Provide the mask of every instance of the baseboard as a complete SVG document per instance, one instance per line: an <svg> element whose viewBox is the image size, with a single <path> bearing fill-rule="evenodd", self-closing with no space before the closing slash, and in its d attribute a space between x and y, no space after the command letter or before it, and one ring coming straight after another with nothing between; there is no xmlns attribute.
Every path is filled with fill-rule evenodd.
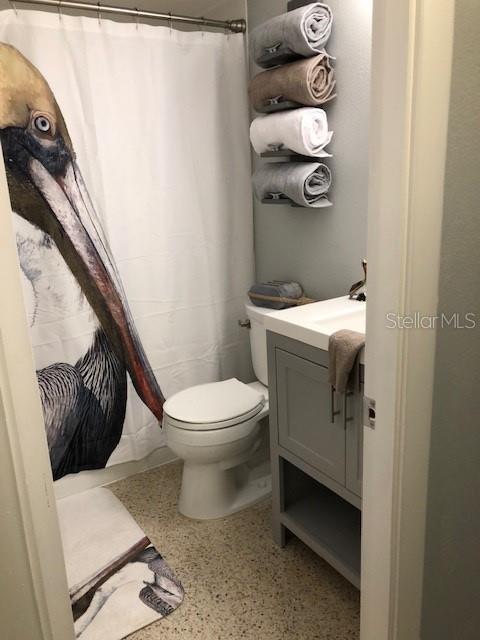
<svg viewBox="0 0 480 640"><path fill-rule="evenodd" d="M93 488L101 486L105 486L132 475L150 470L161 465L175 461L177 458L166 446L155 450L150 454L141 460L127 462L111 466L104 469L86 471L76 474L72 474L64 477L54 483L55 497L58 499Z"/></svg>

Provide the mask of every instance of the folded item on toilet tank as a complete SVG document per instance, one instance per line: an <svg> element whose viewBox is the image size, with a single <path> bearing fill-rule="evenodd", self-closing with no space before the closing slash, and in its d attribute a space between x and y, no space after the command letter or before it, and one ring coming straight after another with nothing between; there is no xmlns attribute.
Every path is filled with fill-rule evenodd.
<svg viewBox="0 0 480 640"><path fill-rule="evenodd" d="M331 185L332 178L330 170L325 164L313 162L281 162L279 163L267 163L258 169L253 176L253 185L256 197L260 200L270 199L274 200L287 198L300 206L318 208L331 206L327 193Z"/></svg>
<svg viewBox="0 0 480 640"><path fill-rule="evenodd" d="M273 103L278 102L291 101L301 105L316 106L326 103L336 97L335 89L336 85L335 74L330 57L325 51L311 58L299 60L276 68L264 71L258 74L249 83L249 95L252 106L259 112L265 111Z"/></svg>
<svg viewBox="0 0 480 640"><path fill-rule="evenodd" d="M250 34L250 48L251 56L257 65L263 68L268 68L289 62L300 57L310 57L323 50L331 34L333 17L331 9L328 5L319 2L309 4L286 13L277 16L257 26Z"/></svg>
<svg viewBox="0 0 480 640"><path fill-rule="evenodd" d="M301 155L316 157L328 157L332 156L323 149L333 138L333 132L329 131L327 116L323 109L312 107L302 107L302 108L279 112L255 118L251 124L250 131L250 139L253 147L258 154L277 149L289 149Z"/></svg>
<svg viewBox="0 0 480 640"><path fill-rule="evenodd" d="M257 306L274 309L281 309L296 305L296 301L302 297L304 293L303 289L299 283L291 281L282 281L276 280L263 283L256 283L250 287L248 294L251 302ZM266 298L278 298L278 301L270 299ZM261 299L262 296L266 299Z"/></svg>

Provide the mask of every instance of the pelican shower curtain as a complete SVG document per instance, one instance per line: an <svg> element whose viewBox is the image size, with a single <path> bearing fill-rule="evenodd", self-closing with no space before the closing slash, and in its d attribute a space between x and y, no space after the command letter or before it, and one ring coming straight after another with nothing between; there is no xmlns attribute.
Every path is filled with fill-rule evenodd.
<svg viewBox="0 0 480 640"><path fill-rule="evenodd" d="M165 442L157 419L160 415L162 399L187 386L233 376L244 377L249 373L248 337L236 325L243 312L243 300L253 275L252 224L244 41L241 34L182 32L161 26L115 22L94 17L75 17L50 12L6 10L0 13L0 41L12 45L35 66L48 84L59 108L58 123L50 122L49 111L35 110L26 96L24 103L29 110L28 121L10 123L8 138L2 137L6 162L16 162L15 149L27 149L24 136L34 136L50 154L50 142L63 134L62 115L66 126L64 144L68 158L61 178L53 176L51 196L45 194L44 166L37 163L38 174L32 179L55 216L62 207L52 194L60 186L66 203L78 214L78 202L85 210L75 239L49 232L49 224L17 211L14 215L26 306L46 419L57 420L62 437L69 428L67 410L60 415L49 394L52 387L85 406L71 379L80 373L84 380L116 378L93 399L100 408L84 415L84 420L96 420L103 407L101 435L84 444L82 461L59 466L56 476L142 458ZM108 431L114 413L121 430L112 438ZM35 76L37 92L47 91ZM76 153L70 160L69 143ZM9 182L14 211L16 202ZM92 264L93 251L99 264Z"/></svg>

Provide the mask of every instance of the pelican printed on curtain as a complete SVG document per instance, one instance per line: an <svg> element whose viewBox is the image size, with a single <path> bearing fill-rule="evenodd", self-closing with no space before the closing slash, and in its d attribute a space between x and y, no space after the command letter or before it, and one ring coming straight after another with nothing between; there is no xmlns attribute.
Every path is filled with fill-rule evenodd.
<svg viewBox="0 0 480 640"><path fill-rule="evenodd" d="M20 52L11 46L0 43L0 136L13 212L22 218L23 232L21 242L45 252L58 252L62 267L68 269L78 284L85 302L95 314L97 325L93 340L86 352L73 362L55 362L37 371L53 475L56 479L73 472L104 467L120 440L126 411L128 373L138 395L160 423L164 398L150 367L130 313L117 268L75 159L75 154L62 113L48 84L41 74ZM54 295L54 284L34 293L34 304L41 308L41 295ZM25 275L33 282L38 268L24 269Z"/></svg>

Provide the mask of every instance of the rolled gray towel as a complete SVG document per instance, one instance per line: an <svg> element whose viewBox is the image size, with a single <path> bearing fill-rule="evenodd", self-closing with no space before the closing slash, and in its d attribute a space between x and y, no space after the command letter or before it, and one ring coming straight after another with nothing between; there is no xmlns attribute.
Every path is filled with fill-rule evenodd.
<svg viewBox="0 0 480 640"><path fill-rule="evenodd" d="M306 162L282 162L278 163L268 163L259 168L253 175L253 183L255 194L259 200L268 199L276 200L285 197L299 205L306 207L319 208L331 206L327 193L331 185L332 178L330 169L324 163Z"/></svg>
<svg viewBox="0 0 480 640"><path fill-rule="evenodd" d="M270 68L303 57L310 57L317 54L323 50L331 34L333 17L331 9L328 5L316 2L277 16L253 29L250 35L250 41L251 55L257 65L263 68Z"/></svg>

